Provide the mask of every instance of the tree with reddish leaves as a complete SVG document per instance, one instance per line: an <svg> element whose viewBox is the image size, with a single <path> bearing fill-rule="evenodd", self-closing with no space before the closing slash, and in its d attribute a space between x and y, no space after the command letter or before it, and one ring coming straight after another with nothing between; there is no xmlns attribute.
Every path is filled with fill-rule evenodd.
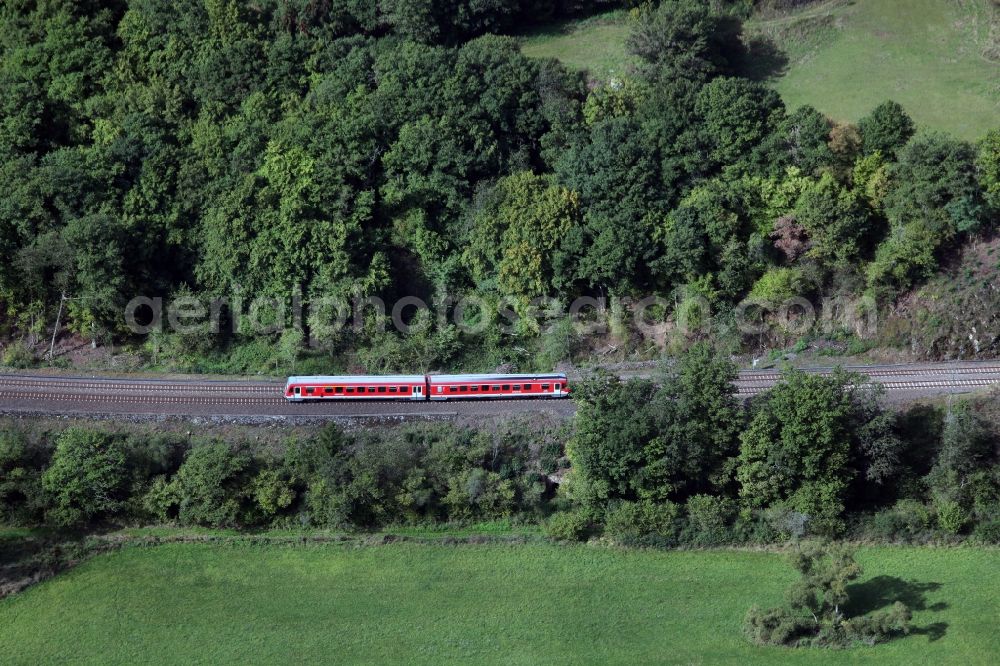
<svg viewBox="0 0 1000 666"><path fill-rule="evenodd" d="M810 249L812 243L806 230L797 220L794 215L786 215L778 218L775 222L771 236L775 248L781 252L788 263L792 263Z"/></svg>

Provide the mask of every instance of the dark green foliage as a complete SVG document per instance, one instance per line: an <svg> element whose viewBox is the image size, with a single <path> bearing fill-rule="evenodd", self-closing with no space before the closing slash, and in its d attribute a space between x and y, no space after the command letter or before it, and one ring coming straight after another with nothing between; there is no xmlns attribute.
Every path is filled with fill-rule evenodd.
<svg viewBox="0 0 1000 666"><path fill-rule="evenodd" d="M808 544L796 550L791 557L791 564L802 577L787 590L787 606L765 610L753 605L744 619L744 632L750 641L758 645L849 647L858 644L871 645L889 640L897 635L910 633L911 610L898 600L890 609L862 616L848 617L845 611L849 601L849 582L858 578L862 572L847 545L820 546L815 544Z"/></svg>
<svg viewBox="0 0 1000 666"><path fill-rule="evenodd" d="M654 546L669 546L676 545L680 528L681 508L669 501L659 503L647 500L637 502L625 501L615 502L609 505L604 517L604 535L616 542L625 545Z"/></svg>
<svg viewBox="0 0 1000 666"><path fill-rule="evenodd" d="M872 538L908 542L916 540L927 535L929 530L933 527L933 514L927 506L915 500L902 500L890 508L879 512L872 516L867 527L867 537Z"/></svg>
<svg viewBox="0 0 1000 666"><path fill-rule="evenodd" d="M578 382L574 388L574 397L578 405L576 432L567 451L573 466L572 490L575 499L586 505L599 505L613 498L636 499L642 495L644 487L645 448L656 434L654 417L648 406L655 392L654 384L645 380L633 380L621 383L618 378L607 373L599 373L583 382Z"/></svg>
<svg viewBox="0 0 1000 666"><path fill-rule="evenodd" d="M968 404L960 404L948 410L945 416L938 453L933 467L924 479L932 493L939 526L946 531L955 534L963 531L973 520L973 515L977 510L987 522L996 518L1000 497L1000 479L995 472L998 455L996 433L984 419L974 412Z"/></svg>
<svg viewBox="0 0 1000 666"><path fill-rule="evenodd" d="M698 93L695 104L695 111L701 121L701 142L707 149L707 158L718 167L730 167L738 171L748 171L754 166L767 164L767 158L763 150L767 141L777 129L784 114L784 106L776 92L762 84L736 77L720 77L706 84Z"/></svg>
<svg viewBox="0 0 1000 666"><path fill-rule="evenodd" d="M885 423L872 424L878 415L862 391L854 387L859 378L839 371L828 377L793 372L754 407L751 423L741 436L741 446L737 471L741 499L745 510L761 509L773 505L783 505L810 518L810 531L822 534L838 533L843 527L841 518L859 462L875 468L892 467L892 445L876 446L871 443L888 436Z"/></svg>
<svg viewBox="0 0 1000 666"><path fill-rule="evenodd" d="M736 370L734 364L718 357L716 351L702 342L682 356L673 373L665 379L652 404L658 435L647 447L645 455L649 461L644 472L649 495L683 500L690 494L723 491L731 483L726 471L726 462L737 453L738 435L742 421L742 411L735 395Z"/></svg>
<svg viewBox="0 0 1000 666"><path fill-rule="evenodd" d="M535 515L543 510L547 490L538 463L530 461L527 434L514 430L494 434L451 428L416 428L385 436L367 436L354 439L332 426L314 439L291 442L277 477L286 479L297 498L275 514L296 516L296 522L336 528L351 527L375 527L404 522L462 521L507 518L520 515Z"/></svg>
<svg viewBox="0 0 1000 666"><path fill-rule="evenodd" d="M683 535L683 542L699 546L709 546L727 543L733 540L733 533L732 529L737 516L737 503L730 498L710 495L695 495L687 499L685 506L686 520L685 531Z"/></svg>
<svg viewBox="0 0 1000 666"><path fill-rule="evenodd" d="M855 193L841 186L828 174L824 174L816 183L806 188L796 203L795 219L804 229L811 240L810 256L820 259L826 264L841 270L852 266L860 256L869 254L884 232L878 219L874 217L864 200Z"/></svg>
<svg viewBox="0 0 1000 666"><path fill-rule="evenodd" d="M900 151L898 163L890 170L892 184L885 201L885 209L891 227L889 236L879 247L874 261L868 269L868 282L879 290L906 288L927 277L937 268L939 256L965 238L983 230L989 219L981 187L977 180L974 148L969 143L950 139L939 134L927 134L913 139Z"/></svg>
<svg viewBox="0 0 1000 666"><path fill-rule="evenodd" d="M813 174L834 162L834 156L828 145L832 124L830 120L811 106L802 106L786 116L780 123L774 136L776 143L773 149L773 159L777 162L800 168L804 173Z"/></svg>
<svg viewBox="0 0 1000 666"><path fill-rule="evenodd" d="M871 154L877 151L887 158L893 158L896 154L909 140L915 132L915 127L912 120L900 104L892 101L887 101L875 107L867 116L858 121L858 129L862 137L864 154Z"/></svg>
<svg viewBox="0 0 1000 666"><path fill-rule="evenodd" d="M585 212L580 226L570 230L563 244L564 250L572 257L576 266L573 276L580 285L609 289L619 294L646 285L649 262L653 259L652 224L654 216L664 203L664 194L656 176L656 154L640 125L628 118L612 118L595 124L587 135L581 135L572 143L555 166L561 182L578 193Z"/></svg>
<svg viewBox="0 0 1000 666"><path fill-rule="evenodd" d="M225 443L212 443L192 448L189 452L172 482L176 485L176 496L179 500L178 517L182 523L215 527L230 527L252 524L253 520L249 499L251 494L250 483L253 460L248 453L235 450ZM164 506L164 500L160 499L160 506Z"/></svg>
<svg viewBox="0 0 1000 666"><path fill-rule="evenodd" d="M47 511L47 519L56 525L67 526L109 518L121 510L128 496L129 474L125 449L120 439L110 435L84 429L69 429L59 435L50 464L42 476L42 487L51 497Z"/></svg>
<svg viewBox="0 0 1000 666"><path fill-rule="evenodd" d="M665 0L653 9L647 9L643 14L638 25L629 36L626 45L630 53L642 60L645 77L666 79L680 77L703 81L727 70L738 43L738 24L719 14L708 3L695 0Z"/></svg>
<svg viewBox="0 0 1000 666"><path fill-rule="evenodd" d="M628 48L639 60L634 72L593 85L555 61L528 59L510 34L559 17L622 5L611 0L529 3L522 0L261 1L124 0L112 3L12 3L0 9L0 81L6 94L0 102L0 297L8 314L1 333L34 341L51 326L64 295L70 299L60 321L68 331L98 343L135 342L122 318L123 305L137 295L250 297L301 294L306 307L328 298L450 295L464 291L525 301L541 294L568 302L577 296L701 294L719 311L731 310L766 275L758 293L783 294L796 285L815 293L857 292L856 264L873 259L865 271L877 296L893 296L925 279L968 236L983 230L997 207L995 141L986 137L973 161L970 146L938 137L910 139L914 126L898 104L881 104L855 128L836 126L809 106L788 114L774 90L741 75L760 54L739 38L753 3L672 0L638 8ZM220 366L255 372L280 370L280 362L226 358L275 341L272 335L245 330L232 336L195 331L151 341L152 363L197 370ZM370 371L402 370L411 354L395 332L381 337L335 330L330 313L314 312L299 343L285 337L280 360L294 360L307 339L343 364L364 363ZM423 340L442 338L439 352L420 356L422 367L478 358L483 367L507 360L511 339L494 332L464 336L432 323ZM770 272L782 262L769 243L776 221L796 216L813 248L798 272ZM526 325L517 334L536 337L542 327ZM870 160L854 169L862 150Z"/></svg>
<svg viewBox="0 0 1000 666"><path fill-rule="evenodd" d="M38 455L31 451L22 433L12 430L0 430L0 522L12 525L37 523L41 519L45 504L40 476Z"/></svg>

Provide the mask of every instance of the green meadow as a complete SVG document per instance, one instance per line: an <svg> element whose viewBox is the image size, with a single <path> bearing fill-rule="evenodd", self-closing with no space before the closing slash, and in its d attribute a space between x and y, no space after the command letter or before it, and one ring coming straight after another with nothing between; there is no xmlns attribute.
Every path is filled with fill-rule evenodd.
<svg viewBox="0 0 1000 666"><path fill-rule="evenodd" d="M866 572L852 590L857 612L875 611L900 599L914 607L914 633L891 643L842 651L751 647L741 636L741 620L751 603L776 604L795 574L777 553L731 551L671 552L533 543L516 545L456 545L403 543L375 546L333 544L259 545L236 543L138 546L99 556L51 580L0 602L0 650L4 663L35 664L71 661L96 664L148 662L181 663L365 662L370 663L626 663L741 664L936 663L987 664L1000 654L1000 635L997 631L1000 557L997 549L869 548L858 553Z"/></svg>
<svg viewBox="0 0 1000 666"><path fill-rule="evenodd" d="M745 24L746 35L769 38L788 55L788 64L771 82L791 109L807 103L839 121L855 122L883 100L894 99L903 105L921 128L944 130L960 138L975 140L1000 123L1000 9L991 8L989 0L827 0L789 14L757 17ZM532 57L555 57L573 69L586 70L599 80L626 72L630 63L624 44L631 23L626 12L614 12L600 16L554 25L523 38L522 52Z"/></svg>

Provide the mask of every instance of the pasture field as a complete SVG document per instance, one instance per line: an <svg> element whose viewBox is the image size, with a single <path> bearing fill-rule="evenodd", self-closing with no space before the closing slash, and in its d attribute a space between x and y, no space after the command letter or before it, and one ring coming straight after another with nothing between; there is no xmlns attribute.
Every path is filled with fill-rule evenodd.
<svg viewBox="0 0 1000 666"><path fill-rule="evenodd" d="M854 123L882 101L892 99L902 104L921 128L942 130L967 140L975 140L1000 123L1000 11L991 8L988 0L827 0L786 15L755 17L744 26L747 35L769 38L788 55L788 64L771 82L791 109L807 103L835 119ZM629 16L623 11L555 25L524 38L522 51L532 57L556 57L573 69L586 70L599 80L628 70L629 59L623 45L629 30Z"/></svg>
<svg viewBox="0 0 1000 666"><path fill-rule="evenodd" d="M1000 34L996 11L989 8L989 0L858 0L853 2L834 0L803 10L806 14L749 23L749 32L770 35L789 56L787 71L773 83L790 108L808 103L837 120L854 122L887 98L902 104L919 127L939 129L968 140L980 139L988 129L1000 125Z"/></svg>
<svg viewBox="0 0 1000 666"><path fill-rule="evenodd" d="M558 22L522 36L521 49L524 54L533 58L554 58L560 60L570 69L587 71L596 78L603 80L626 74L632 60L626 51L625 44L630 28L629 14L622 9L582 19Z"/></svg>
<svg viewBox="0 0 1000 666"><path fill-rule="evenodd" d="M72 660L87 663L405 662L546 663L786 663L790 664L895 663L987 664L999 654L998 611L1000 549L867 548L858 555L866 573L854 591L862 610L874 610L901 599L915 608L915 633L887 644L844 651L754 648L743 641L740 622L751 603L776 604L795 574L775 553L734 551L666 552L533 543L513 545L458 545L399 543L378 546L314 545L265 545L234 542L130 547L97 557L60 576L0 602L0 650L4 663L35 664Z"/></svg>

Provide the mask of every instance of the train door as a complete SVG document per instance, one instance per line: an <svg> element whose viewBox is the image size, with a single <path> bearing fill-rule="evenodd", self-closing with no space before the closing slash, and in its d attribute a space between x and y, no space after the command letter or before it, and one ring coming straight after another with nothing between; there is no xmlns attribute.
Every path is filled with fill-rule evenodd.
<svg viewBox="0 0 1000 666"><path fill-rule="evenodd" d="M423 386L413 386L413 400L423 400Z"/></svg>

